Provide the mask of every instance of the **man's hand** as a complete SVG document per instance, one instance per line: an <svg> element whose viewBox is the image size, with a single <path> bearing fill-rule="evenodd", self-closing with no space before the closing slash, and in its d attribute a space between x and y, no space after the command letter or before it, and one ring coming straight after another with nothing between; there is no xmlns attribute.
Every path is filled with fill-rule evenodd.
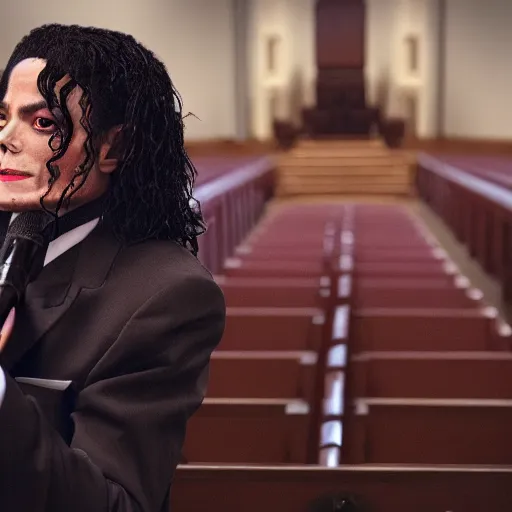
<svg viewBox="0 0 512 512"><path fill-rule="evenodd" d="M13 308L10 312L4 324L1 329L0 334L0 352L2 351L6 344L9 338L14 326L15 316L15 309Z"/></svg>

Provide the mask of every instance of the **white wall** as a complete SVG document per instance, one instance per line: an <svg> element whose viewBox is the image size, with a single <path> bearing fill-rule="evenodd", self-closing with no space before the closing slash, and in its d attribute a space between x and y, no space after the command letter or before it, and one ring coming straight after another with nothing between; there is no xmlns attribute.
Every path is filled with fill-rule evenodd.
<svg viewBox="0 0 512 512"><path fill-rule="evenodd" d="M15 44L32 28L44 23L57 22L68 24L94 25L130 33L153 51L166 65L171 77L184 101L184 113L193 112L201 121L191 116L186 121L186 139L231 138L235 136L236 127L235 102L235 57L234 6L232 0L90 0L83 2L65 0L19 0L15 2L6 0L2 5L2 28L0 32L0 69L4 66Z"/></svg>
<svg viewBox="0 0 512 512"><path fill-rule="evenodd" d="M277 116L286 119L299 120L301 106L311 104L316 101L314 90L316 75L315 50L315 19L314 12L315 0L247 0L249 4L248 53L250 85L249 91L251 118L251 132L254 137L265 140L272 136L272 114L270 108L270 97L275 94L277 98ZM279 36L281 41L279 56L278 71L271 75L266 70L266 44L267 38L274 35Z"/></svg>
<svg viewBox="0 0 512 512"><path fill-rule="evenodd" d="M417 134L422 137L433 137L437 135L438 115L438 52L437 48L439 24L438 0L366 0L367 9L366 50L366 75L369 103L376 103L380 86L388 89L387 96L388 106L387 115L405 116L404 97L413 93L417 98ZM258 138L269 138L272 133L271 127L270 96L275 93L278 98L278 116L299 122L299 109L295 98L300 96L303 105L315 104L316 59L315 54L315 0L249 0L248 60L251 67L249 73L250 90L251 132ZM265 39L273 33L282 37L282 58L279 71L275 76L269 76L265 68ZM414 75L409 74L405 66L405 52L404 39L410 35L416 35L420 41L420 71Z"/></svg>
<svg viewBox="0 0 512 512"><path fill-rule="evenodd" d="M439 69L439 0L367 0L366 57L366 72L369 103L375 103L379 94L379 88L383 87L386 91L385 115L408 118L409 113L407 105L408 98L414 98L416 105L414 133L420 137L427 138L437 136L438 129L439 95L438 73ZM419 67L416 72L411 72L408 67L406 39L411 36L418 39L418 57Z"/></svg>
<svg viewBox="0 0 512 512"><path fill-rule="evenodd" d="M246 135L246 124L250 135L265 139L272 135L269 96L275 92L278 97L278 114L299 122L300 106L315 104L315 0L246 0L242 15L247 25L246 40L240 30L235 30L235 2L228 0L91 0L86 3L63 0L19 0L1 2L3 26L0 32L0 68L4 66L15 44L33 27L50 22L74 23L106 27L131 33L154 51L163 60L184 100L184 111L194 113L200 120L190 117L186 120L188 139L234 138ZM389 80L389 115L404 115L403 95L416 94L418 99L417 134L423 137L436 137L438 125L443 123L447 137L512 139L512 29L512 0L447 0L446 43L443 118L439 120L438 60L439 0L367 0L366 71L370 103L375 101L379 82ZM265 69L265 39L270 33L282 36L282 52L279 73L270 77ZM414 33L420 38L420 71L413 77L406 71L403 38ZM243 41L247 44L246 52L247 68L243 67L244 53L237 46ZM244 81L236 74L245 73ZM240 108L248 111L241 116Z"/></svg>
<svg viewBox="0 0 512 512"><path fill-rule="evenodd" d="M250 64L248 61L248 48L249 40L248 36L249 24L249 12L247 0L233 0L234 10L235 57L235 94L236 134L237 140L244 141L250 137L250 102L248 97L248 93L250 85L249 80Z"/></svg>
<svg viewBox="0 0 512 512"><path fill-rule="evenodd" d="M451 137L502 139L512 139L512 0L447 0L445 75L445 115L444 119L445 135Z"/></svg>
<svg viewBox="0 0 512 512"><path fill-rule="evenodd" d="M415 126L413 130L419 138L432 138L438 136L439 88L438 78L439 66L439 0L393 0L394 15L391 57L391 85L389 111L389 115L403 116L407 117L410 113L407 108L408 99L412 99L416 103L414 118ZM415 37L418 42L418 68L415 72L409 69L408 48L406 42L408 37Z"/></svg>
<svg viewBox="0 0 512 512"><path fill-rule="evenodd" d="M484 139L512 139L512 0L446 0L445 43L440 49L441 8L439 0L367 0L367 76L370 101L374 101L376 88L380 77L388 76L388 115L407 116L406 98L414 96L417 102L416 121L416 134L423 139L439 136ZM409 34L419 39L419 71L413 74L407 71L404 41ZM441 71L440 54L444 50L444 66ZM444 82L440 84L440 73L444 74Z"/></svg>
<svg viewBox="0 0 512 512"><path fill-rule="evenodd" d="M292 74L298 81L304 106L314 105L316 101L316 27L315 0L293 0L288 4L290 10L289 15L293 23L291 28L291 32L293 39L292 47L293 55L293 61Z"/></svg>
<svg viewBox="0 0 512 512"><path fill-rule="evenodd" d="M420 50L420 58L422 67L423 79L423 89L422 100L420 105L421 111L421 115L418 121L418 135L428 138L434 138L442 135L440 132L441 121L440 116L441 111L440 106L443 95L443 91L441 91L440 76L442 63L440 56L442 40L441 25L442 8L440 0L426 0L423 7L424 19L423 44Z"/></svg>
<svg viewBox="0 0 512 512"><path fill-rule="evenodd" d="M395 19L395 0L367 0L366 3L365 60L366 64L365 69L368 102L373 105L378 102L380 88L387 88L389 84L392 60L392 39Z"/></svg>

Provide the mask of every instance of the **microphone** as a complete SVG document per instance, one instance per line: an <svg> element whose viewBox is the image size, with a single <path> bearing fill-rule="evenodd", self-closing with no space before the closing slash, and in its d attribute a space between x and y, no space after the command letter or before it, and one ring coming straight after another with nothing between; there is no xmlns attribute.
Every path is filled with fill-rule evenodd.
<svg viewBox="0 0 512 512"><path fill-rule="evenodd" d="M0 249L0 327L4 324L12 308L19 304L30 281L42 270L46 253L50 240L47 227L53 220L53 216L45 211L41 210L14 214L6 233L3 245Z"/></svg>
<svg viewBox="0 0 512 512"><path fill-rule="evenodd" d="M11 220L6 232L3 244L0 248L0 331L5 322L11 309L20 303L24 295L27 285L36 278L43 268L46 255L50 242L65 233L96 218L102 218L104 206L104 195L78 207L62 216L57 218L52 214L44 210L29 211L11 215ZM0 217L0 222L4 219Z"/></svg>

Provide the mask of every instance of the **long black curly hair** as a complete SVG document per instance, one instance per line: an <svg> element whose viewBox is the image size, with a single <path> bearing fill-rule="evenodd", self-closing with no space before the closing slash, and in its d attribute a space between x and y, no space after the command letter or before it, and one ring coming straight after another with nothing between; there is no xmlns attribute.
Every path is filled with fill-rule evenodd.
<svg viewBox="0 0 512 512"><path fill-rule="evenodd" d="M57 131L48 142L54 154L47 164L49 175L49 189L41 199L41 206L45 209L44 199L59 176L59 167L53 163L67 151L73 132L72 120L66 105L66 98L78 85L83 91L80 103L82 110L81 123L88 135L84 146L86 157L65 189L54 212L55 216L63 204L67 204L84 183L98 155L99 143L111 128L121 126L121 152L117 169L112 173L110 186L104 199L104 218L108 219L116 235L128 244L149 239L167 239L176 241L197 255L198 249L197 238L205 229L199 204L192 196L197 173L184 147L184 128L181 99L171 80L163 63L130 35L110 30L72 25L48 24L32 30L15 48L0 80L0 99L4 97L12 69L21 61L28 58L41 58L47 62L39 76L37 85L50 110L57 107L62 113L62 121ZM55 92L56 83L67 75L70 79L57 96Z"/></svg>

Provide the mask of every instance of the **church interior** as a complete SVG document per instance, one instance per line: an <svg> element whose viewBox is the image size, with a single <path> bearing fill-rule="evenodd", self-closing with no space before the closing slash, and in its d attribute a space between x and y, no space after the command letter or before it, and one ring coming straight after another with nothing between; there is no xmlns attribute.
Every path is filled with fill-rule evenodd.
<svg viewBox="0 0 512 512"><path fill-rule="evenodd" d="M512 31L512 2L505 0L189 0L106 2L75 3L50 0L42 3L27 1L24 16L13 16L0 35L0 69L17 41L32 27L50 21L102 26L131 33L161 57L184 101L187 148L198 174L194 196L200 202L209 230L201 237L199 257L225 293L227 309L226 330L212 357L207 397L189 424L181 461L172 486L173 511L257 512L442 512L503 512L512 508L512 189ZM3 12L19 11L19 2L10 2Z"/></svg>

